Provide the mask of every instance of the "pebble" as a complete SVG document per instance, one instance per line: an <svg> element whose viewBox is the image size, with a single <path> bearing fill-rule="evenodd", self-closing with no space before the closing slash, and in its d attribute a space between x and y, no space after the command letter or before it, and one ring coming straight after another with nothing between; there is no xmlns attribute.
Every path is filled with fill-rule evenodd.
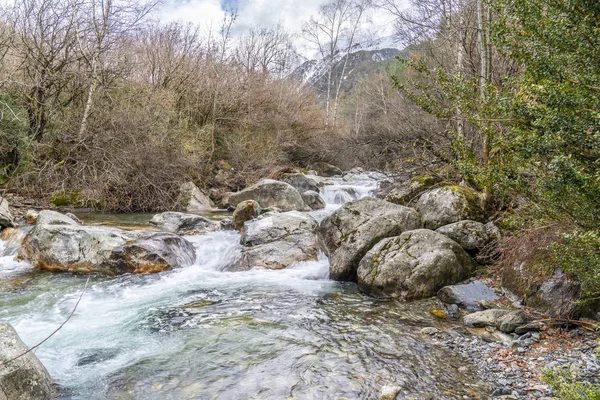
<svg viewBox="0 0 600 400"><path fill-rule="evenodd" d="M488 396L501 399L536 399L557 400L553 395L552 388L541 380L541 371L545 368L572 367L577 368L580 380L594 383L600 381L600 364L596 356L597 336L579 332L572 336L572 332L561 332L551 329L535 332L527 331L511 340L512 336L508 336L509 342L485 343L485 337L495 333L489 328L481 329L481 338L459 328L450 328L443 331L437 330L433 338L464 357L469 363L457 369L461 373L476 371L481 380L489 389ZM434 332L423 327L420 333Z"/></svg>

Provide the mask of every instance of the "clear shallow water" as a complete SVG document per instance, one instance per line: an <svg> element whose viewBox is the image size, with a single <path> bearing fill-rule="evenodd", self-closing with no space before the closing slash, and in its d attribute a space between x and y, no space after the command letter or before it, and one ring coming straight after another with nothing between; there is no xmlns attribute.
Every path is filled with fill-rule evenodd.
<svg viewBox="0 0 600 400"><path fill-rule="evenodd" d="M298 264L281 271L256 270L245 272L223 272L240 253L239 235L234 232L215 232L189 238L197 248L197 263L191 267L154 275L129 275L113 278L93 277L75 315L62 330L36 351L60 388L60 398L68 399L376 399L382 385L391 384L403 386L418 399L424 393L440 399L472 394L474 377L456 372L463 361L418 332L423 326L435 326L439 323L427 311L436 305L429 301L407 304L375 301L357 292L355 285L328 281L328 259ZM0 258L0 277L6 286L0 293L0 319L10 321L28 345L37 344L66 319L77 300L87 277L37 271L10 256Z"/></svg>

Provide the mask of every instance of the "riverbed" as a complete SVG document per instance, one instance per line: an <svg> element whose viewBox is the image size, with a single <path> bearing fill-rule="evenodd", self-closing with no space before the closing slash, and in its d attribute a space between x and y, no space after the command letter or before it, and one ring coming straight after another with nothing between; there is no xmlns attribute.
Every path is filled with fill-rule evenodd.
<svg viewBox="0 0 600 400"><path fill-rule="evenodd" d="M328 259L322 254L318 261L299 263L279 271L257 269L245 272L226 272L240 254L239 234L230 230L186 237L196 246L197 258L194 266L153 275L93 276L72 319L35 352L55 380L60 399L377 399L384 384L403 387L402 398L459 399L476 397L484 393L474 373L464 371L465 360L420 331L425 327L444 327L447 322L436 318L428 311L438 306L434 300L406 303L378 301L358 292L355 284L328 280ZM87 276L39 271L10 254L0 258L0 319L11 323L28 346L32 346L42 340L62 323L71 312L83 289ZM321 192L328 205L324 211L312 212L316 219L321 219L347 201L370 195L378 179L365 173L345 178L330 179ZM88 223L122 226L132 229L147 229L151 215L80 216ZM0 255L5 244L0 241Z"/></svg>

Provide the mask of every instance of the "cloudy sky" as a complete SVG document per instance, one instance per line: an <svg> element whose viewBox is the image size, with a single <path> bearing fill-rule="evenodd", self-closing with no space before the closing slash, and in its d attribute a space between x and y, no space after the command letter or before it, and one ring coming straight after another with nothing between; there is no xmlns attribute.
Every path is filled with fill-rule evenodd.
<svg viewBox="0 0 600 400"><path fill-rule="evenodd" d="M310 16L318 13L319 6L326 2L325 0L191 0L166 0L161 11L161 20L166 21L188 21L206 26L218 27L227 9L238 8L238 18L233 30L238 33L243 32L249 28L256 26L267 27L280 23L289 31L300 34L302 23L308 20ZM372 12L365 28L376 36L387 36L393 33L392 18L382 12Z"/></svg>

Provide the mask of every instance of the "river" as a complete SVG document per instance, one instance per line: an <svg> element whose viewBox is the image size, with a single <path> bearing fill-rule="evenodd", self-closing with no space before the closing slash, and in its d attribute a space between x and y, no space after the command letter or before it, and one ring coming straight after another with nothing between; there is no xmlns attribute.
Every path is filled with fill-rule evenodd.
<svg viewBox="0 0 600 400"><path fill-rule="evenodd" d="M73 317L62 329L35 352L55 380L60 399L377 399L382 385L396 385L405 388L401 398L456 399L477 393L476 377L457 370L465 362L441 344L420 333L422 327L446 325L428 312L436 305L434 300L406 303L377 301L358 292L355 284L328 281L328 260L323 254L318 261L301 263L280 271L256 270L245 272L224 271L240 253L239 234L229 230L188 237L198 250L196 264L190 267L153 275L93 276ZM25 342L31 346L42 340L66 319L80 295L87 276L39 271L25 263L14 261L14 253L0 258L0 319L11 323ZM319 220L343 203L369 194L376 187L377 177L361 174L346 179L330 179L322 192L328 208L312 214ZM123 225L133 228L144 226L150 215L87 217L89 222ZM0 255L7 244L0 242Z"/></svg>

